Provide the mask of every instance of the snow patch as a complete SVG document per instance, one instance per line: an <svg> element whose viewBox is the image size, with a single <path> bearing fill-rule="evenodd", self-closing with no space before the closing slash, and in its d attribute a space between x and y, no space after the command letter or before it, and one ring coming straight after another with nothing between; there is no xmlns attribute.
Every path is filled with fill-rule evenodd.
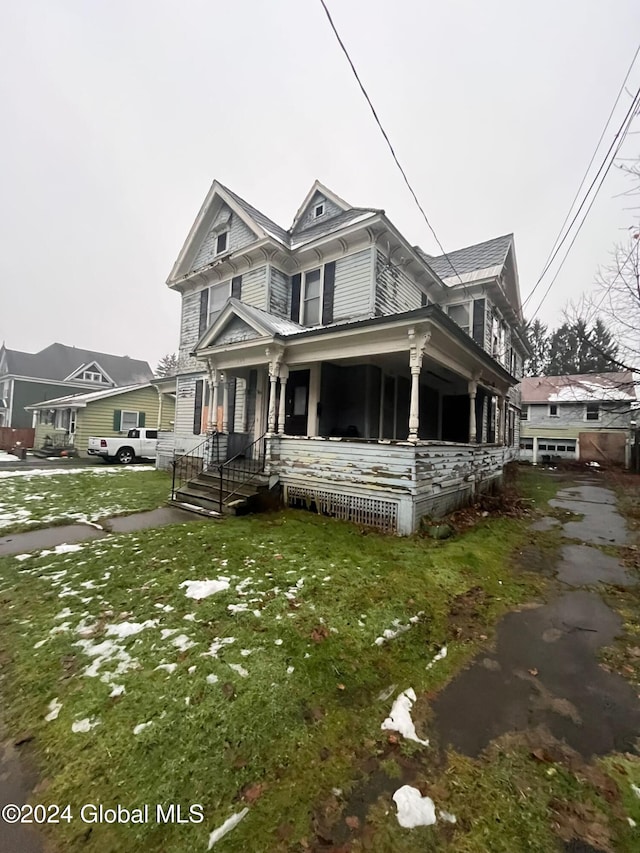
<svg viewBox="0 0 640 853"><path fill-rule="evenodd" d="M246 807L239 812L234 814L219 827L210 833L208 846L208 850L211 850L214 845L240 822L248 813L249 809Z"/></svg>
<svg viewBox="0 0 640 853"><path fill-rule="evenodd" d="M229 588L229 583L230 579L225 577L220 577L216 580L193 581L187 580L180 584L180 587L186 587L186 597L191 598L196 600L200 600Z"/></svg>
<svg viewBox="0 0 640 853"><path fill-rule="evenodd" d="M414 724L411 718L411 709L416 700L416 694L412 688L409 688L400 694L394 702L389 716L385 719L381 725L381 730L387 730L396 731L403 735L405 738L413 740L423 745L427 746L430 741L418 738Z"/></svg>
<svg viewBox="0 0 640 853"><path fill-rule="evenodd" d="M122 639L135 635L148 628L157 626L157 620L147 620L147 621L140 623L126 621L121 623L113 624L108 627L106 631L107 636L116 636Z"/></svg>
<svg viewBox="0 0 640 853"><path fill-rule="evenodd" d="M147 728L153 724L153 721L150 721L136 725L133 729L133 735L137 735Z"/></svg>
<svg viewBox="0 0 640 853"><path fill-rule="evenodd" d="M409 785L404 785L393 794L393 799L396 803L398 824L405 828L413 828L417 826L428 826L436 823L436 817L434 804L431 798L422 796L419 790Z"/></svg>
<svg viewBox="0 0 640 853"><path fill-rule="evenodd" d="M63 706L57 696L49 703L48 707L49 713L44 717L45 721L49 722L55 720L58 716L60 711Z"/></svg>
<svg viewBox="0 0 640 853"><path fill-rule="evenodd" d="M447 656L448 650L445 644L438 652L429 663L426 667L427 670L430 670L436 662L443 659Z"/></svg>
<svg viewBox="0 0 640 853"><path fill-rule="evenodd" d="M83 718L83 719L74 721L71 728L73 733L84 733L88 732L93 728L100 724L100 720L93 718Z"/></svg>

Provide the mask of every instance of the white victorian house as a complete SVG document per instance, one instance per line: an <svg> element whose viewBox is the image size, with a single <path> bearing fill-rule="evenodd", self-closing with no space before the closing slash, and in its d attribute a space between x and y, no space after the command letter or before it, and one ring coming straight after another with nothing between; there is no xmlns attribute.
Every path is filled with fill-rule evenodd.
<svg viewBox="0 0 640 853"><path fill-rule="evenodd" d="M525 343L513 235L506 235L435 258L409 243L380 209L353 207L316 181L286 231L219 182L214 181L166 283L183 297L174 440L163 447L164 464L176 459L176 499L215 509L247 498L258 485L269 486L288 505L306 505L321 512L403 534L415 531L422 516L443 514L501 477L504 464L515 456L519 441L520 407L516 388L528 348ZM239 482L238 472L243 465L254 485Z"/></svg>

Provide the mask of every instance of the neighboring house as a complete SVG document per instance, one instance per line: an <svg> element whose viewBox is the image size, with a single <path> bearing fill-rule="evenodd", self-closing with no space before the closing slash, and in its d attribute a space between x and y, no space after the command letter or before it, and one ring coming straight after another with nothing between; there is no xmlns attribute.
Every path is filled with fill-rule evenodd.
<svg viewBox="0 0 640 853"><path fill-rule="evenodd" d="M27 408L35 428L35 451L72 448L81 456L86 456L89 436L106 437L124 435L132 428L147 426L165 430L172 430L175 414L175 377L155 380L151 383L140 384L94 391L40 402Z"/></svg>
<svg viewBox="0 0 640 853"><path fill-rule="evenodd" d="M220 183L214 182L166 283L183 297L174 447L176 454L202 455L206 433L216 431L219 459L242 453L262 459L271 483L279 482L286 504L310 504L332 515L402 533L413 532L424 514L439 514L460 503L501 475L504 462L515 456L519 441L519 395L516 387L528 349L525 343L513 235L507 235L435 258L409 243L380 209L355 208L316 181L303 202L289 230L285 230ZM168 464L172 448L165 443L164 464Z"/></svg>
<svg viewBox="0 0 640 853"><path fill-rule="evenodd" d="M119 356L91 351L55 343L36 353L29 353L7 349L4 344L0 348L0 426L19 428L31 427L32 417L25 410L25 406L91 389L95 390L148 382L154 375L147 362L123 356Z"/></svg>
<svg viewBox="0 0 640 853"><path fill-rule="evenodd" d="M522 406L521 410L520 459L536 463L560 458L602 463L629 464L629 444L631 424L637 404L636 387L632 372L523 378L521 385Z"/></svg>

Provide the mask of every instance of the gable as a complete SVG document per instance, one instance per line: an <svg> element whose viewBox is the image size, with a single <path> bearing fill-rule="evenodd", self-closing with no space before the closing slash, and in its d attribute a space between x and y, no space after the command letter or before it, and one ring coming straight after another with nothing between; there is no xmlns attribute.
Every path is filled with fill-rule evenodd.
<svg viewBox="0 0 640 853"><path fill-rule="evenodd" d="M98 363L94 361L80 366L64 381L76 381L85 383L94 382L98 385L111 385L115 384Z"/></svg>
<svg viewBox="0 0 640 853"><path fill-rule="evenodd" d="M217 335L211 341L209 345L214 346L233 343L255 339L260 337L259 333L251 326L238 316L232 316Z"/></svg>
<svg viewBox="0 0 640 853"><path fill-rule="evenodd" d="M300 215L295 225L292 230L292 233L297 234L317 225L325 222L345 212L348 207L341 207L335 201L319 190L316 190L302 210ZM323 205L323 213L318 216L314 215L319 205Z"/></svg>
<svg viewBox="0 0 640 853"><path fill-rule="evenodd" d="M257 237L252 231L228 205L222 204L214 217L206 234L189 265L190 272L201 268L213 262L217 256L221 256L230 252L238 250L255 241ZM226 248L222 252L217 252L218 237L226 232Z"/></svg>

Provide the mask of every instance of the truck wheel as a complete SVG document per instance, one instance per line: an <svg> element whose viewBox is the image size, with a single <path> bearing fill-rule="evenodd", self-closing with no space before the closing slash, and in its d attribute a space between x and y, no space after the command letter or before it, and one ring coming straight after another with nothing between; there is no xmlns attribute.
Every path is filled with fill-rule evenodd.
<svg viewBox="0 0 640 853"><path fill-rule="evenodd" d="M126 465L130 464L135 460L135 455L132 449L128 447L120 448L116 456L117 461L121 464Z"/></svg>

